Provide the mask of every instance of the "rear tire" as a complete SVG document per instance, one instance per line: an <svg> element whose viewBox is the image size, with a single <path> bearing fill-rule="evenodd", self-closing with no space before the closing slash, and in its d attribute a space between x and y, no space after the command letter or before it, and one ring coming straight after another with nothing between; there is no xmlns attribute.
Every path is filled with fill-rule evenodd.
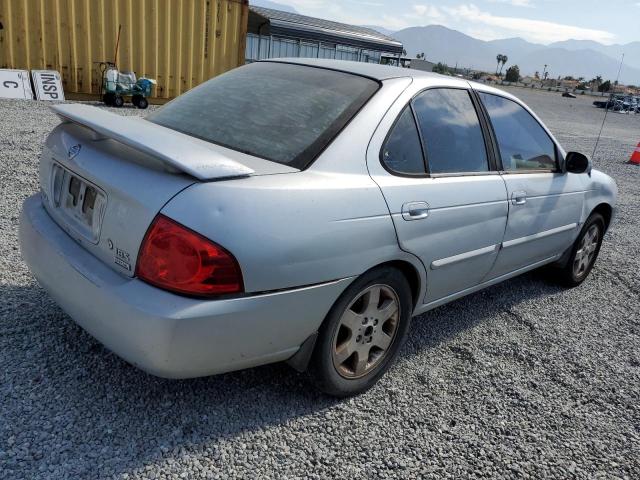
<svg viewBox="0 0 640 480"><path fill-rule="evenodd" d="M140 109L146 109L148 106L148 102L146 98L142 97L140 97L137 102L136 106Z"/></svg>
<svg viewBox="0 0 640 480"><path fill-rule="evenodd" d="M344 397L363 393L374 385L391 366L406 339L411 319L413 306L410 284L400 271L390 267L381 267L365 273L346 289L333 306L321 327L308 370L311 380L318 389L332 396Z"/></svg>
<svg viewBox="0 0 640 480"><path fill-rule="evenodd" d="M123 106L124 104L124 99L123 97L119 95L115 95L113 99L113 106L119 108Z"/></svg>
<svg viewBox="0 0 640 480"><path fill-rule="evenodd" d="M593 213L586 221L572 248L570 255L564 267L557 269L553 271L555 279L561 284L567 287L572 288L581 284L588 276L594 265L599 253L605 231L605 222L603 216L597 213Z"/></svg>

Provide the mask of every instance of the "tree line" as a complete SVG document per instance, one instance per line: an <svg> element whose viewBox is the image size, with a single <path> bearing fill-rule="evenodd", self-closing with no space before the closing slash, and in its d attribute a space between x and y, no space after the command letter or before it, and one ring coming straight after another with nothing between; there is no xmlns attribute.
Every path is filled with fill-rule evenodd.
<svg viewBox="0 0 640 480"><path fill-rule="evenodd" d="M557 81L565 80L568 81L577 81L576 90L586 90L593 86L600 92L608 92L612 90L612 87L618 85L617 81L612 82L609 80L603 81L602 77L598 76L588 81L583 77L575 78L571 76L566 76L562 79L559 75ZM519 65L516 64L509 67L506 71L504 77L504 81L515 83L521 80ZM431 69L435 73L450 75L458 74L457 69L453 69L443 62L439 62ZM508 56L503 54L496 55L497 64L495 74L501 78L503 69L508 60ZM534 75L534 79L545 81L549 79L549 73L546 69L547 65L545 65L545 71L542 78L537 70ZM425 53L422 52L416 55L416 59L425 59ZM478 79L482 76L480 72L476 72L473 76L474 79ZM629 85L630 88L636 88L635 86Z"/></svg>

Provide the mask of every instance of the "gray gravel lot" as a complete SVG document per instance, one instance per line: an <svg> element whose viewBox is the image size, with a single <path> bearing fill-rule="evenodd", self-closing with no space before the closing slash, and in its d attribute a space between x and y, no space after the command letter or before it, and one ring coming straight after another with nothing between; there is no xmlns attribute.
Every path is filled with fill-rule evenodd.
<svg viewBox="0 0 640 480"><path fill-rule="evenodd" d="M373 390L357 398L339 402L319 395L309 388L302 376L279 364L215 377L185 381L167 381L147 375L114 356L72 322L37 284L20 259L17 234L20 203L38 189L37 160L46 134L58 121L43 103L0 100L0 478L328 478L501 477L534 478L640 478L640 469L640 217L640 167L625 164L640 137L640 116L610 114L595 160L596 166L616 178L620 192L617 223L606 237L599 260L590 278L578 289L562 290L535 272L447 305L416 319L400 360ZM547 123L565 147L590 154L604 111L591 107L591 98L564 99L558 94L514 89ZM139 114L135 109L121 109L120 114Z"/></svg>

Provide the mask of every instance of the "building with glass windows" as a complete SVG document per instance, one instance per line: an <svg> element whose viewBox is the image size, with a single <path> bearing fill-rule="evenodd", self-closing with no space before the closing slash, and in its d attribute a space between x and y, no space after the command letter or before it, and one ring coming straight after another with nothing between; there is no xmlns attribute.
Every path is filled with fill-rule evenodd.
<svg viewBox="0 0 640 480"><path fill-rule="evenodd" d="M246 51L246 62L270 58L295 57L337 59L366 62L379 63L382 55L401 56L403 51L403 43L369 28L345 24L272 9L250 6L249 12Z"/></svg>

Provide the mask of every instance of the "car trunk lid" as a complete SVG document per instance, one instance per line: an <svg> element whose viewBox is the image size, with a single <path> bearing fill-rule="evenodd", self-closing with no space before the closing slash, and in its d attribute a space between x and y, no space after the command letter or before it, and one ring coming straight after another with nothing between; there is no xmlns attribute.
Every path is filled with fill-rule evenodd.
<svg viewBox="0 0 640 480"><path fill-rule="evenodd" d="M53 219L76 241L115 270L126 276L134 276L138 252L146 231L157 214L171 198L192 184L204 181L229 181L254 175L296 172L296 169L225 149L140 119L129 118L83 105L61 105L53 108L64 120L48 137L41 156L39 176L45 207ZM215 205L196 205L193 210L215 208Z"/></svg>

